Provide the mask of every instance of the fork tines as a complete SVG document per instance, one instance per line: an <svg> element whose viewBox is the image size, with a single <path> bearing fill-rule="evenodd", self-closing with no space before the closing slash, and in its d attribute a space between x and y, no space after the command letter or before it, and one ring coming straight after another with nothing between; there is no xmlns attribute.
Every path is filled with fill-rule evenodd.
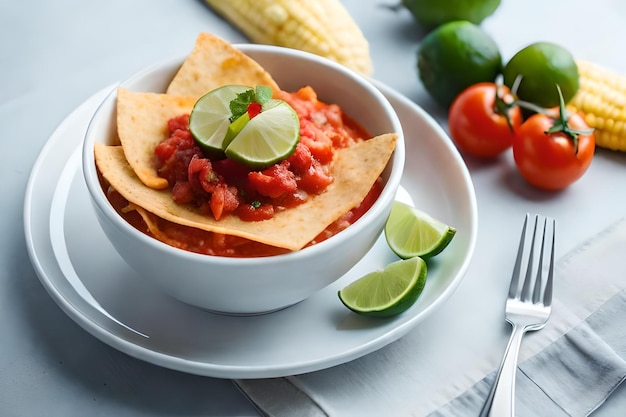
<svg viewBox="0 0 626 417"><path fill-rule="evenodd" d="M509 290L509 298L517 298L523 301L531 300L535 303L543 302L544 305L550 305L552 298L552 287L554 264L555 219L538 215L531 216L526 213L516 260ZM543 299L540 299L540 294L544 294Z"/></svg>

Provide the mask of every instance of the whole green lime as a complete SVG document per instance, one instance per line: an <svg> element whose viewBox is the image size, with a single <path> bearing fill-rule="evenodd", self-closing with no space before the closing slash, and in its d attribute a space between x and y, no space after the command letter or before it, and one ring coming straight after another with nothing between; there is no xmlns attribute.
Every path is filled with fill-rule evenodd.
<svg viewBox="0 0 626 417"><path fill-rule="evenodd" d="M417 57L417 65L420 80L429 94L441 105L447 108L458 94L470 85L481 82L493 82L500 73L502 68L502 61L498 46L489 34L476 25L468 21L453 21L445 24L432 31L424 38L419 47Z"/></svg>
<svg viewBox="0 0 626 417"><path fill-rule="evenodd" d="M500 6L500 0L402 0L402 4L411 12L419 24L427 30L431 30L438 26L451 21L460 20L466 20L479 25L484 19L492 14Z"/></svg>
<svg viewBox="0 0 626 417"><path fill-rule="evenodd" d="M565 103L572 99L579 88L579 76L577 66L574 58L570 52L562 46L548 42L538 42L527 46L519 51L508 61L503 70L504 82L507 86L512 87L516 79L521 76L516 93L519 99L531 102L542 107L553 107L559 105L559 97L556 85L560 87Z"/></svg>

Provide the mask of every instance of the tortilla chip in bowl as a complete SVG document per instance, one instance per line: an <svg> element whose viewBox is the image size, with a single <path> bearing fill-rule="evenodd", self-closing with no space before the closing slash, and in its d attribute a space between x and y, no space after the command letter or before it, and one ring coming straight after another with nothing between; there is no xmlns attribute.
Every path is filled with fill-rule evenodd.
<svg viewBox="0 0 626 417"><path fill-rule="evenodd" d="M174 59L147 69L123 83L108 96L95 113L87 132L83 152L83 173L99 222L112 244L129 265L168 294L186 303L212 311L230 314L258 314L283 308L301 301L338 279L366 254L380 235L400 181L404 162L404 146L400 122L384 96L363 77L335 63L313 55L280 47L260 45L236 45L237 64L234 72L227 45L219 57L227 56L211 70L212 84L191 85L198 74L191 76L187 59ZM193 205L172 202L172 188L154 169L152 152L158 137L165 138L166 119L179 112L190 111L197 98L216 85L242 84L241 78L249 72L273 88L275 97L281 90L293 92L305 86L312 87L322 102L336 104L372 136L337 151L329 166L332 180L326 189L298 206L278 211L271 220L243 221L232 215L217 220ZM265 255L236 257L202 254L181 246L172 236L185 231L219 241L242 242ZM379 187L375 197L355 222L328 238L319 238L347 213L357 209L375 186ZM108 197L108 189L113 189L135 214L145 231L133 226ZM220 49L226 44L218 38ZM164 237L171 229L177 232Z"/></svg>

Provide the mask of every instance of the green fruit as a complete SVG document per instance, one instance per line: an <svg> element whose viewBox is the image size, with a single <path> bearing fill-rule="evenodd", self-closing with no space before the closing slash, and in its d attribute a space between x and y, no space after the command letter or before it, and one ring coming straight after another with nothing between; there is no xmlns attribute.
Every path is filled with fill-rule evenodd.
<svg viewBox="0 0 626 417"><path fill-rule="evenodd" d="M210 155L222 155L256 169L265 168L288 157L295 149L300 138L300 125L298 115L292 107L284 101L276 99L266 99L261 106L261 112L251 119L246 110L247 104L243 103L244 113L231 123L230 119L233 114L230 106L243 93L250 91L250 87L234 85L227 85L211 91L200 98L192 110L189 122L189 128L199 146Z"/></svg>
<svg viewBox="0 0 626 417"><path fill-rule="evenodd" d="M240 129L234 138L225 146L225 153L228 158L235 160L255 169L260 169L271 165L286 158L293 153L300 138L300 127L298 115L290 105L282 100L272 99L263 104L261 113L251 119L246 117L249 121L242 127L234 130ZM237 123L238 119L233 124Z"/></svg>
<svg viewBox="0 0 626 417"><path fill-rule="evenodd" d="M424 212L406 204L397 201L393 204L391 212L384 229L386 240L392 251L402 258L406 259L418 256L425 259L435 256L444 250L456 234L456 229L436 219Z"/></svg>
<svg viewBox="0 0 626 417"><path fill-rule="evenodd" d="M571 100L579 89L579 77L577 65L571 53L561 46L548 42L538 42L530 45L517 52L505 66L503 72L505 84L511 88L515 82L516 78L521 77L516 93L519 99L533 103L541 107L554 107L559 105L559 97L556 85L560 87L565 104Z"/></svg>
<svg viewBox="0 0 626 417"><path fill-rule="evenodd" d="M500 6L500 0L402 0L402 4L410 11L421 26L428 30L451 21L460 20L466 20L478 25L487 17L491 15Z"/></svg>
<svg viewBox="0 0 626 417"><path fill-rule="evenodd" d="M386 266L383 270L375 271L364 276L345 287L338 292L338 296L344 305L356 313L368 316L381 317L389 317L397 315L405 311L415 303L425 287L427 275L427 266L423 259L417 257L411 259L396 261Z"/></svg>
<svg viewBox="0 0 626 417"><path fill-rule="evenodd" d="M471 85L481 82L493 82L500 73L502 66L502 61L498 46L490 36L476 25L468 21L454 21L440 26L425 37L419 47L417 59L417 64L420 80L429 94L441 105L447 108L458 94Z"/></svg>
<svg viewBox="0 0 626 417"><path fill-rule="evenodd" d="M225 148L224 140L231 124L229 118L231 114L229 107L229 103L236 98L238 94L242 93L250 89L250 87L235 85L227 85L208 92L197 101L193 108L190 116L189 125L190 130L199 146L209 153L221 153Z"/></svg>

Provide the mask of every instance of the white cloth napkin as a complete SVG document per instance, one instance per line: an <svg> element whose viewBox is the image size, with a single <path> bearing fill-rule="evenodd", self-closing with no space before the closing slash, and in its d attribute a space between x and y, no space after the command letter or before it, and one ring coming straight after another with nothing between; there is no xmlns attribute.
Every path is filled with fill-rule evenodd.
<svg viewBox="0 0 626 417"><path fill-rule="evenodd" d="M547 326L541 331L527 334L522 345L516 391L516 414L521 417L548 416L587 416L603 404L626 377L626 271L626 219L622 219L568 254L557 263L553 313ZM411 337L419 337L419 328L384 349L352 362L326 370L283 378L234 381L264 415L275 417L290 416L314 417L321 416L405 416L454 417L478 415L495 377L495 369L485 369L484 362L469 363L466 377L450 382L448 391L429 401L417 401L413 394L424 378L413 374L408 364L413 359Z"/></svg>

